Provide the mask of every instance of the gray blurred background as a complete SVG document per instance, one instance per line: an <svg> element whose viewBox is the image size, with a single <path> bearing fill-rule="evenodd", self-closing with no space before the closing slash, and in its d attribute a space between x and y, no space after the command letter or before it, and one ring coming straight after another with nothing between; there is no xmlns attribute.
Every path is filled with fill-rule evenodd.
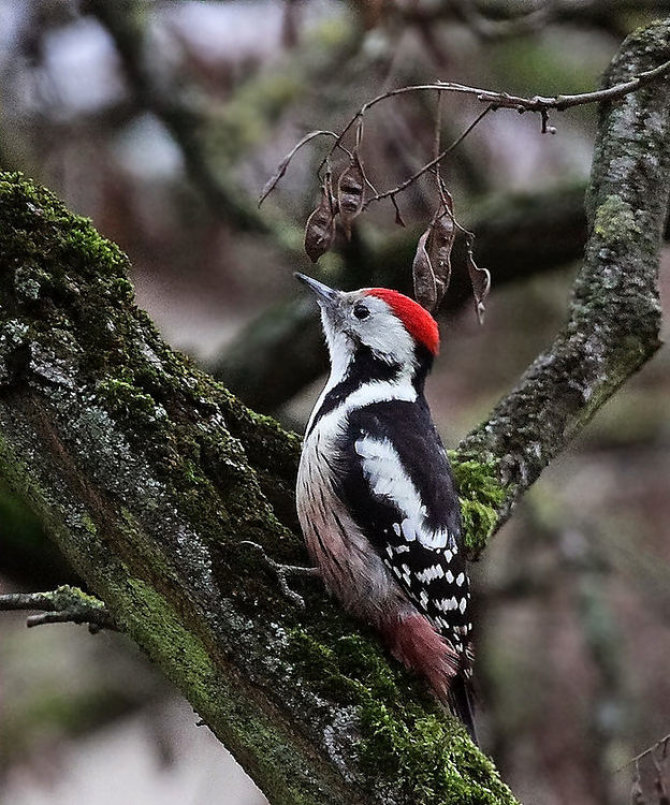
<svg viewBox="0 0 670 805"><path fill-rule="evenodd" d="M300 430L324 378L303 370L303 357L321 349L303 323L317 314L303 306L291 272L296 269L351 287L383 278L387 259L410 268L413 248L436 203L429 182L418 182L398 199L407 228L396 227L391 204L377 204L358 222L351 244L339 241L316 269L300 252L300 229L319 196L315 170L325 145L302 150L260 212L254 207L258 192L286 152L311 128L339 129L362 102L389 88L440 79L523 94L587 91L594 87L628 31L670 11L670 3L579 0L448 2L425 0L249 0L245 2L0 0L0 168L24 172L52 189L130 254L137 297L169 342L221 376L242 399ZM612 805L629 801L631 769L618 770L628 759L670 731L670 409L670 358L664 349L597 416L574 445L547 471L474 569L482 743L520 800L535 805ZM26 631L22 615L0 617L0 801L5 805L105 805L109 802L254 805L266 801L184 702L124 637L61 624ZM451 447L486 414L561 324L584 233L579 201L590 169L596 109L587 107L551 117L557 136L542 135L537 118L502 110L487 117L443 166L461 220L487 224L493 284L485 328L479 328L469 303L442 321L443 348L427 392L443 437ZM367 120L363 155L377 189L391 188L432 156L435 98L417 95L379 105ZM76 578L23 505L0 487L0 590L44 589ZM451 97L442 102L442 138L448 143L481 109L474 99ZM661 283L666 307L670 302L670 254L666 251ZM643 766L643 782L649 787L651 768Z"/></svg>

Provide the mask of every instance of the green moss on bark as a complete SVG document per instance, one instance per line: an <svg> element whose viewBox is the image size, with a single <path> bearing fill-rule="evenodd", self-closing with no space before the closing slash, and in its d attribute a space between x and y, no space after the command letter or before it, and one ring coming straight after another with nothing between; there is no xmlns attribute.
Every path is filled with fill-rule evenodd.
<svg viewBox="0 0 670 805"><path fill-rule="evenodd" d="M491 761L472 744L462 724L443 710L421 684L404 672L392 673L380 647L357 635L344 635L326 642L298 630L289 634L291 655L306 676L318 682L319 689L347 703L359 726L356 748L361 767L372 776L393 782L388 791L388 801L394 801L398 791L416 805L512 805L517 801L499 778ZM412 696L403 695L408 688Z"/></svg>
<svg viewBox="0 0 670 805"><path fill-rule="evenodd" d="M0 430L0 471L43 517L64 553L125 629L169 675L276 803L350 803L352 790L385 789L371 800L398 803L442 801L439 786L431 800L426 789L437 764L451 764L466 780L482 760L464 761L461 751L462 729L435 707L421 683L389 664L376 639L357 634L357 626L326 600L318 585L303 590L309 606L303 615L285 605L275 580L254 550L237 545L244 538L263 544L275 558L303 562L304 546L294 534L293 487L301 441L269 419L250 412L217 383L165 346L144 313L133 307L125 255L97 235L88 221L72 215L50 194L18 176L1 175L0 180ZM426 752L410 753L414 733ZM478 801L480 780L475 778L471 802ZM492 775L492 788L503 785Z"/></svg>
<svg viewBox="0 0 670 805"><path fill-rule="evenodd" d="M498 467L494 461L486 462L462 455L457 451L448 451L458 491L461 508L465 546L470 558L476 560L484 549L500 521L500 507L508 493L507 489L501 485L498 479Z"/></svg>

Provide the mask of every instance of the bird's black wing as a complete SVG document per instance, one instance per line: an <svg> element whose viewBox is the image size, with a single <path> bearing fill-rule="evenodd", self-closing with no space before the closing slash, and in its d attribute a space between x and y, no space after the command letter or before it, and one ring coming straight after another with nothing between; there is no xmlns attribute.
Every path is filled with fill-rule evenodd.
<svg viewBox="0 0 670 805"><path fill-rule="evenodd" d="M338 442L338 455L344 471L339 474L337 493L395 578L419 610L423 612L464 658L464 668L468 667L467 652L471 627L469 610L470 596L461 536L460 506L447 456L434 426L424 399L414 402L392 400L370 404L349 413L347 428Z"/></svg>

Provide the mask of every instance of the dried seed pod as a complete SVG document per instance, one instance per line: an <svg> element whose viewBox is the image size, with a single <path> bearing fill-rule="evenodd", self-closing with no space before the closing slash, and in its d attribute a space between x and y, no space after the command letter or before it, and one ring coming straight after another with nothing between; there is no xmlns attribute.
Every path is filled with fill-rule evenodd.
<svg viewBox="0 0 670 805"><path fill-rule="evenodd" d="M473 256L472 243L473 237L468 235L466 262L475 300L475 308L480 325L484 322L485 307L484 302L490 290L491 284L491 277L490 273L487 269L478 267Z"/></svg>
<svg viewBox="0 0 670 805"><path fill-rule="evenodd" d="M352 151L351 161L339 177L337 198L340 217L346 236L350 239L352 222L361 212L364 200L365 181L363 168L357 148Z"/></svg>
<svg viewBox="0 0 670 805"><path fill-rule="evenodd" d="M412 267L413 282L415 299L427 310L432 314L436 310L437 302L437 291L436 280L430 256L427 249L427 244L432 228L432 223L421 236L419 240Z"/></svg>
<svg viewBox="0 0 670 805"><path fill-rule="evenodd" d="M641 778L639 765L637 762L635 768L631 784L631 793L630 797L631 805L646 805L646 802L641 784Z"/></svg>
<svg viewBox="0 0 670 805"><path fill-rule="evenodd" d="M427 240L426 249L430 259L435 279L437 293L435 308L438 309L448 288L451 276L451 254L456 235L454 219L450 199L438 209L428 230L429 234Z"/></svg>
<svg viewBox="0 0 670 805"><path fill-rule="evenodd" d="M313 263L317 262L319 257L331 249L335 235L335 219L336 211L333 204L330 177L327 176L322 189L322 194L320 202L316 209L311 213L306 223L305 230L304 247L308 256Z"/></svg>
<svg viewBox="0 0 670 805"><path fill-rule="evenodd" d="M260 207L269 194L272 192L280 180L285 174L291 159L291 155L286 155L279 164L276 171L268 180L265 184L258 200L258 207Z"/></svg>

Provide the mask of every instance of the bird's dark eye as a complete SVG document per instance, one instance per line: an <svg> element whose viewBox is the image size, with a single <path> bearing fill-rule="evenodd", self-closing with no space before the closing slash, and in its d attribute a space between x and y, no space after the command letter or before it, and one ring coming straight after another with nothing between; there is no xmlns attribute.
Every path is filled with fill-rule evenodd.
<svg viewBox="0 0 670 805"><path fill-rule="evenodd" d="M362 320L369 318L370 313L369 309L365 305L361 304L357 304L353 309L353 314L357 319Z"/></svg>

